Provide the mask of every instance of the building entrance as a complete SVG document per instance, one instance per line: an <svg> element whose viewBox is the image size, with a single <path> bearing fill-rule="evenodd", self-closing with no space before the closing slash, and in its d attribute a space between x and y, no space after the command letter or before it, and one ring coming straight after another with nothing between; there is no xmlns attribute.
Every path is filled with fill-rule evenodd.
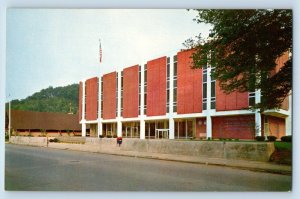
<svg viewBox="0 0 300 199"><path fill-rule="evenodd" d="M145 138L148 139L168 139L169 137L169 125L168 120L160 120L158 121L149 121L145 123Z"/></svg>

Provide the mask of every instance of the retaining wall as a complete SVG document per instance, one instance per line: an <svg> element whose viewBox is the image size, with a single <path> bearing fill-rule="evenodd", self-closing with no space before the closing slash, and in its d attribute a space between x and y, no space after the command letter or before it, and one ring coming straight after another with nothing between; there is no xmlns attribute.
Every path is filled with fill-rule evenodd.
<svg viewBox="0 0 300 199"><path fill-rule="evenodd" d="M11 143L23 145L38 146L42 146L47 147L47 138L45 137L31 137L15 136L11 136L10 141Z"/></svg>
<svg viewBox="0 0 300 199"><path fill-rule="evenodd" d="M274 143L270 142L235 142L213 141L187 141L165 140L145 140L124 138L121 147L118 147L114 138L88 138L77 138L81 140L85 140L85 144L52 143L48 143L48 147L66 149L66 148L75 150L95 152L106 152L119 150L124 151L130 151L167 154L178 155L197 156L202 157L217 158L237 160L269 161L271 155L275 150ZM11 142L17 144L36 146L47 146L47 139L43 137L11 137Z"/></svg>
<svg viewBox="0 0 300 199"><path fill-rule="evenodd" d="M156 153L172 154L194 156L200 156L213 158L234 159L260 161L269 161L271 155L275 150L274 143L268 142L235 142L213 141L187 141L165 140L150 140L128 139L123 139L123 143L121 146L121 150L130 151L134 151Z"/></svg>

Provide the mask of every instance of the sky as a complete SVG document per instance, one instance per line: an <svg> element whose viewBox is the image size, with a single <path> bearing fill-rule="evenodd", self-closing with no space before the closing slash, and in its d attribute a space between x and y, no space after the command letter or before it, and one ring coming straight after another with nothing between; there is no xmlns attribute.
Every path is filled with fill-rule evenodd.
<svg viewBox="0 0 300 199"><path fill-rule="evenodd" d="M6 100L15 99L23 99L44 88L62 86L77 83L82 80L138 64L142 65L148 61L163 56L172 56L182 49L184 41L201 33L203 37L207 36L211 26L207 24L197 24L193 19L197 16L197 11L182 9L88 9L8 9L7 13L6 74ZM99 63L99 39L101 39L102 53L102 63Z"/></svg>

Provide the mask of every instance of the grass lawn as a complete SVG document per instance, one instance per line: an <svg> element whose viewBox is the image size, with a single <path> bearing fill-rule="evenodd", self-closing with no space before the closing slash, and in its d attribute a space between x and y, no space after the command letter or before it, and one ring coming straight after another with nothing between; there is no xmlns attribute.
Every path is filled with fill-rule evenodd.
<svg viewBox="0 0 300 199"><path fill-rule="evenodd" d="M276 141L275 143L274 141L275 148L279 151L287 151L285 150L289 151L292 151L292 142L286 142Z"/></svg>
<svg viewBox="0 0 300 199"><path fill-rule="evenodd" d="M275 149L276 149L272 155L271 154L270 161L279 164L283 164L292 165L292 142L286 142L276 141L275 143L274 141Z"/></svg>

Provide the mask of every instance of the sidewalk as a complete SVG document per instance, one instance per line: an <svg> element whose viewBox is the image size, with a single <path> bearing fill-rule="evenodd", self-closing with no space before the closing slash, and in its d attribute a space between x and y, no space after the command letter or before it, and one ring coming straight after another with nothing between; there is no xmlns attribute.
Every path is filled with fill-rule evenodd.
<svg viewBox="0 0 300 199"><path fill-rule="evenodd" d="M155 153L132 151L128 151L122 150L118 147L106 149L104 148L99 149L91 146L87 147L83 145L77 144L70 144L61 143L57 144L50 144L48 148L54 148L58 149L71 150L91 152L106 154L125 156L141 158L157 159L160 160L173 161L191 163L200 164L231 167L234 168L249 170L254 171L266 172L279 174L290 175L292 174L292 166L286 165L281 165L268 162L251 161L239 160L232 160L217 158L202 157L196 156L177 155L169 154Z"/></svg>

